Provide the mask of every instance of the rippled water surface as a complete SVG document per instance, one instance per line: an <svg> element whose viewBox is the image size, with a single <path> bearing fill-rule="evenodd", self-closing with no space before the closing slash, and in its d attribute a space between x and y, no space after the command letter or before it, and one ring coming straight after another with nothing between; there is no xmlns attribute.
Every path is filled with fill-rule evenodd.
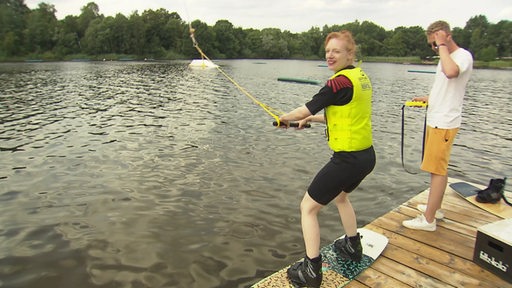
<svg viewBox="0 0 512 288"><path fill-rule="evenodd" d="M0 64L0 287L245 287L303 256L298 204L314 173L330 158L321 124L301 131L275 129L271 124L272 118L216 70L190 70L186 62L120 63L71 63ZM360 227L394 208L428 187L428 174L412 175L403 171L400 161L401 105L407 99L427 93L433 80L433 74L406 72L411 69L434 70L431 66L419 66L365 63L363 67L371 77L374 87L374 139L378 162L374 171L352 196ZM512 109L509 103L512 93L512 71L475 70L468 88L463 126L454 145L450 176L485 184L492 177L512 176ZM260 101L285 112L303 104L318 90L319 86L278 82L277 77L292 77L325 80L332 74L313 61L265 61L238 60L219 62L221 68ZM406 108L405 161L409 170L418 171L424 110ZM343 233L335 208L328 206L320 215L324 245Z"/></svg>

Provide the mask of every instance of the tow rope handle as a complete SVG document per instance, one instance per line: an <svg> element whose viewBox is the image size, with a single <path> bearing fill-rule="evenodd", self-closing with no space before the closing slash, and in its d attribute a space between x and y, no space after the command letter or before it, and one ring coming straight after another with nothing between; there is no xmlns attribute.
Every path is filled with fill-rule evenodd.
<svg viewBox="0 0 512 288"><path fill-rule="evenodd" d="M275 121L273 122L273 126L286 127L293 127L297 128L299 127L299 123L297 122L289 122L287 126L284 122L277 123L279 122ZM301 127L306 128L311 128L311 125L308 123Z"/></svg>

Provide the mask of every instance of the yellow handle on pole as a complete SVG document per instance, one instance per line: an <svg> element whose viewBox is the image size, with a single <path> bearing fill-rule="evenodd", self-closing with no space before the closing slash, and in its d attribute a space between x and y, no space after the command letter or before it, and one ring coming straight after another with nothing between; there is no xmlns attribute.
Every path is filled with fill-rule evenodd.
<svg viewBox="0 0 512 288"><path fill-rule="evenodd" d="M427 107L428 105L428 103L427 102L419 101L406 101L405 104L405 106L410 107Z"/></svg>

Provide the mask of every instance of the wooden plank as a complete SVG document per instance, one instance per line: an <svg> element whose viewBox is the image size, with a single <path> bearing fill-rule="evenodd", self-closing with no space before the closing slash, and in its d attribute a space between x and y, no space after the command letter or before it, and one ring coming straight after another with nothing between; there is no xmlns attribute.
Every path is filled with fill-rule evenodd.
<svg viewBox="0 0 512 288"><path fill-rule="evenodd" d="M345 286L345 287L350 288L366 288L370 286L364 285L364 284L360 282L357 279L350 282L350 283Z"/></svg>
<svg viewBox="0 0 512 288"><path fill-rule="evenodd" d="M400 247L393 245L389 245L384 252L384 256L393 259L393 260L411 268L426 274L435 279L456 287L487 287L492 288L496 286L479 279L481 275L469 275L456 270L451 267L447 266L423 256L410 252Z"/></svg>
<svg viewBox="0 0 512 288"><path fill-rule="evenodd" d="M386 274L374 269L371 267L363 271L357 278L357 280L370 287L391 287L395 288L406 287L410 287L410 286L393 278Z"/></svg>
<svg viewBox="0 0 512 288"><path fill-rule="evenodd" d="M470 217L466 219L473 219L474 223L468 221L468 224L477 228L483 225L502 219L490 213L471 204L458 195L451 189L447 187L442 205L442 208L445 213L445 217L449 219L460 218L465 216ZM416 209L417 204L426 204L428 197L428 190L417 195L405 203L406 206Z"/></svg>
<svg viewBox="0 0 512 288"><path fill-rule="evenodd" d="M384 235L389 238L389 243L415 254L432 260L440 263L441 264L452 268L458 272L470 275L478 275L478 279L483 282L490 283L491 288L494 284L505 285L506 282L494 274L486 270L484 270L473 262L451 254L438 250L434 243L426 244L418 242L410 238L405 237L399 234L381 228L370 224L365 227ZM431 287L431 285L427 285L424 287ZM472 252L474 248L469 248ZM396 278L396 276L392 275L391 276Z"/></svg>
<svg viewBox="0 0 512 288"><path fill-rule="evenodd" d="M476 228L467 224L463 222L457 221L453 221L445 217L445 219L437 220L437 226L442 227L459 232L459 233L475 238L476 236ZM401 206L397 208L396 207L395 211L408 216L409 218L413 218L417 216L420 212L414 208L414 209L407 206ZM471 223L472 219L465 219L467 221Z"/></svg>
<svg viewBox="0 0 512 288"><path fill-rule="evenodd" d="M443 227L474 238L476 237L476 228L486 224L501 220L501 218L470 204L459 196L450 188L446 191L443 203L443 210L445 214L445 219L437 221L439 227ZM416 209L417 204L422 203L426 203L428 195L428 191L424 191L397 208L397 211L413 217L419 213ZM413 210L406 210L409 208Z"/></svg>
<svg viewBox="0 0 512 288"><path fill-rule="evenodd" d="M453 233L449 230L442 227L438 227L435 233L423 231L408 229L402 226L402 221L410 218L394 211L388 213L372 222L375 225L413 239L422 243L435 243L438 248L448 253L452 253L461 257L468 259L472 259L472 252L467 249L469 247L474 247L474 238L465 235Z"/></svg>
<svg viewBox="0 0 512 288"><path fill-rule="evenodd" d="M418 255L432 259L437 259L435 260L446 265L449 265L454 263L453 255L448 254L441 251L436 247L423 243L414 240L394 232L383 229L380 227L370 224L365 226L388 237L389 243L394 245L398 247L402 247L412 253L418 254Z"/></svg>
<svg viewBox="0 0 512 288"><path fill-rule="evenodd" d="M431 232L408 229L402 226L402 221L418 215L417 204L426 203L428 196L428 190L420 193L405 203L367 225L364 227L388 236L389 244L375 263L347 287L360 287L359 285L374 287L512 287L512 285L489 271L483 269L472 261L477 228L483 225L501 220L502 219L488 212L473 205L459 196L448 187L443 202L443 209L445 213L445 219L438 221L438 226L436 232ZM450 182L457 182L460 180L450 178Z"/></svg>
<svg viewBox="0 0 512 288"><path fill-rule="evenodd" d="M419 287L442 288L451 287L443 282L431 277L430 276L419 271L413 269L393 260L385 256L381 256L372 266L372 268L379 271L408 285L412 287Z"/></svg>

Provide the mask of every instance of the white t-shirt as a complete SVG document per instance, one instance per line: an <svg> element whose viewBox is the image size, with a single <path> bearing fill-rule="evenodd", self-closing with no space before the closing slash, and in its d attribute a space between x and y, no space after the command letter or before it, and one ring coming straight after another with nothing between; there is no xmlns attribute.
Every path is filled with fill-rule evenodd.
<svg viewBox="0 0 512 288"><path fill-rule="evenodd" d="M457 78L448 79L442 71L441 60L438 64L435 77L435 80L428 99L427 124L432 127L447 129L456 128L460 127L462 121L461 117L463 101L467 83L471 75L473 64L473 58L470 52L462 48L459 48L449 55L459 67L459 74Z"/></svg>

